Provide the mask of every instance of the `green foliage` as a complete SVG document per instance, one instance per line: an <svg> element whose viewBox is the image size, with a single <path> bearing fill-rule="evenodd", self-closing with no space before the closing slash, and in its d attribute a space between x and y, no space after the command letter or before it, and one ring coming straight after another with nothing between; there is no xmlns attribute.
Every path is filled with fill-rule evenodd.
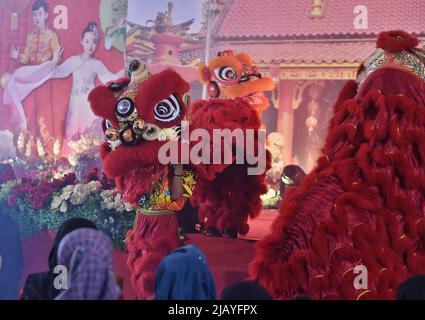
<svg viewBox="0 0 425 320"><path fill-rule="evenodd" d="M76 217L86 218L94 222L98 228L110 236L115 247L122 249L124 248L124 240L127 230L132 226L135 216L135 212L124 212L120 213L113 210L102 209L100 194L92 194L82 205L74 205L68 204L68 209L66 213L50 209L50 203L39 210L34 209L26 198L18 199L16 206L9 206L6 199L0 199L0 211L12 217L16 222L20 228L22 238L25 238L38 235L44 230L56 231L62 223L71 218Z"/></svg>

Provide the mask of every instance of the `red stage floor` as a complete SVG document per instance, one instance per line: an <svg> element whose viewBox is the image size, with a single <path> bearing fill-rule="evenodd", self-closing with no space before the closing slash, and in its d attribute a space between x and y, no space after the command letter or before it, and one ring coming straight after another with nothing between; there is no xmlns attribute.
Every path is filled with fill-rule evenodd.
<svg viewBox="0 0 425 320"><path fill-rule="evenodd" d="M189 236L188 242L196 245L206 254L210 268L216 281L217 291L219 295L223 288L228 285L244 280L248 277L248 265L252 260L255 254L255 242L268 234L271 223L277 215L277 210L264 210L256 220L250 222L250 231L247 236L242 239L238 239L216 238L195 234ZM30 273L45 271L47 268L47 260L52 242L51 236L46 232L35 238L27 239L24 241L25 277ZM126 265L126 257L124 252L115 252L116 271L118 275L124 279L124 295L125 299L134 299L135 295L133 288L131 287L129 271Z"/></svg>

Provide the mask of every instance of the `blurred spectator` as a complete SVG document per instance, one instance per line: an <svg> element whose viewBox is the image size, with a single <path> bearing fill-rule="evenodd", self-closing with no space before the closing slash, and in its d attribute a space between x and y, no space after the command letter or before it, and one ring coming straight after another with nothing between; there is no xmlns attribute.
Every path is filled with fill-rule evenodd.
<svg viewBox="0 0 425 320"><path fill-rule="evenodd" d="M425 300L425 275L416 275L403 282L399 287L397 294L397 300Z"/></svg>
<svg viewBox="0 0 425 320"><path fill-rule="evenodd" d="M24 262L23 263L22 247L19 230L15 222L11 218L4 214L0 214L0 300L17 300L19 283L23 272Z"/></svg>
<svg viewBox="0 0 425 320"><path fill-rule="evenodd" d="M260 284L256 282L245 281L240 283L234 284L227 287L223 290L221 296L221 300L272 300L272 298L268 291Z"/></svg>
<svg viewBox="0 0 425 320"><path fill-rule="evenodd" d="M54 300L116 300L121 297L121 292L114 273L113 252L112 241L101 231L85 228L73 231L63 238L59 245L58 252L58 263L66 267L68 276L68 288L63 290Z"/></svg>
<svg viewBox="0 0 425 320"><path fill-rule="evenodd" d="M155 300L216 300L216 290L213 278L204 255L199 249L192 245L187 245L175 250L163 259L157 271L156 278L156 293Z"/></svg>
<svg viewBox="0 0 425 320"><path fill-rule="evenodd" d="M9 131L5 131L0 131L0 185L12 180L16 179L16 177L13 169L8 160L15 158L16 152L13 140L13 134Z"/></svg>
<svg viewBox="0 0 425 320"><path fill-rule="evenodd" d="M94 223L89 220L81 218L73 218L66 221L59 227L48 259L49 271L40 273L30 274L25 283L21 297L21 299L28 300L54 300L60 291L54 288L53 282L57 274L54 274L54 268L58 265L57 258L57 250L62 239L68 234L78 229L84 228L97 229Z"/></svg>

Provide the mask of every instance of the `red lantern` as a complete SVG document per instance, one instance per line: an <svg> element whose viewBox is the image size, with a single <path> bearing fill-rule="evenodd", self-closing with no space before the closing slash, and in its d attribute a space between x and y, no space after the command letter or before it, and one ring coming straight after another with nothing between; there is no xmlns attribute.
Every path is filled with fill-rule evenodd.
<svg viewBox="0 0 425 320"><path fill-rule="evenodd" d="M18 28L18 14L22 13L28 6L31 0L0 0L0 6L11 14L11 30L17 30Z"/></svg>

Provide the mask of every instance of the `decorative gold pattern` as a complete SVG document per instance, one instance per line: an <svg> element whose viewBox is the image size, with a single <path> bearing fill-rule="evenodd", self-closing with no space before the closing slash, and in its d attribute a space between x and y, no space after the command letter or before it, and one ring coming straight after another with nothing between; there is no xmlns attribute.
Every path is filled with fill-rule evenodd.
<svg viewBox="0 0 425 320"><path fill-rule="evenodd" d="M397 69L414 75L425 82L425 51L418 49L414 49L406 51L396 52L389 52L382 49L378 49L363 63L364 69L358 76L357 81L360 84L372 73L378 69L383 68L388 68Z"/></svg>

